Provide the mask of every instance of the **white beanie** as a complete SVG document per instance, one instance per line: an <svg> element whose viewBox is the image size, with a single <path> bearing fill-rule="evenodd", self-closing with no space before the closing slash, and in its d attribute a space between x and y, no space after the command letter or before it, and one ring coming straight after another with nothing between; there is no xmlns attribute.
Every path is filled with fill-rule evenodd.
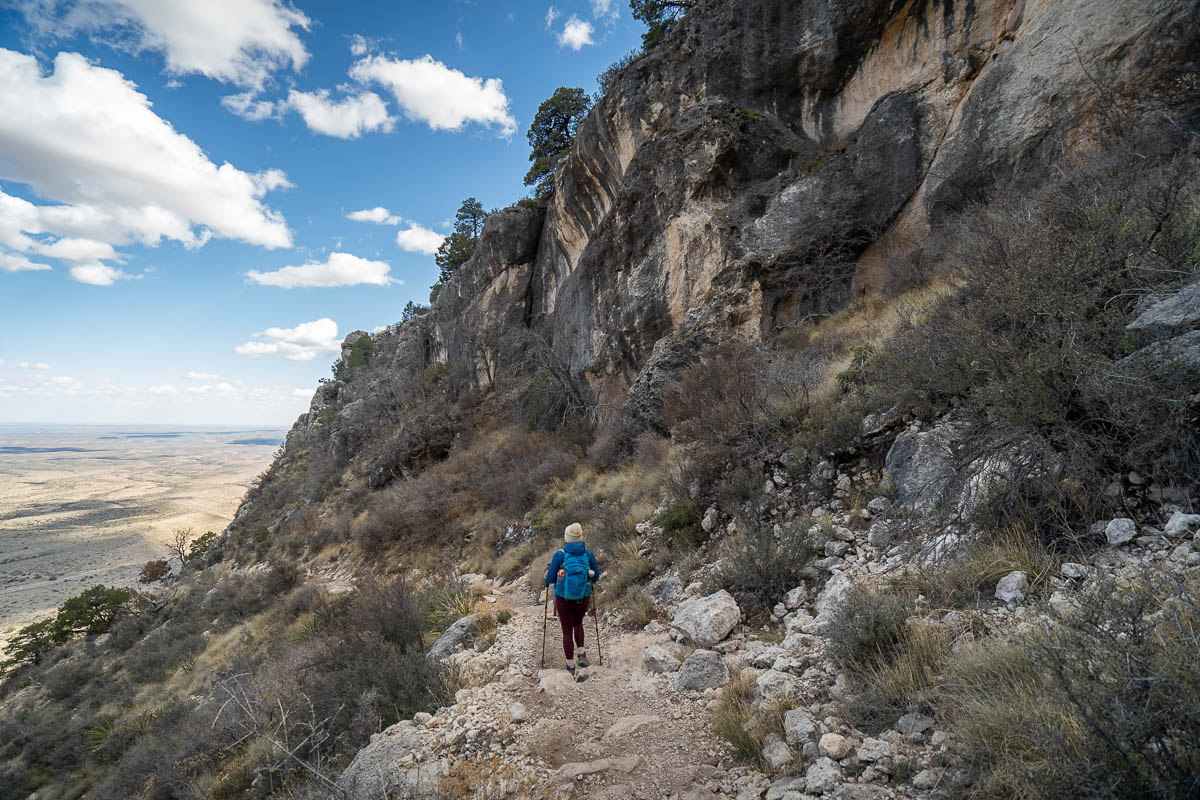
<svg viewBox="0 0 1200 800"><path fill-rule="evenodd" d="M566 542L579 542L583 540L583 531L581 525L578 523L573 523L565 529L564 538Z"/></svg>

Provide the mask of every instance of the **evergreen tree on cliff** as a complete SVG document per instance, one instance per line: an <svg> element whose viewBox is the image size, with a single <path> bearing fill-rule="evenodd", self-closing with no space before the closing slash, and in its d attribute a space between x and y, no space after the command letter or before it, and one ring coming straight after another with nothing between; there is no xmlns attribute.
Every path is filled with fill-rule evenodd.
<svg viewBox="0 0 1200 800"><path fill-rule="evenodd" d="M541 103L527 134L531 149L529 160L534 162L524 178L525 185L534 187L534 197L542 199L552 193L557 165L562 157L570 148L578 125L590 109L591 99L582 88L559 87L550 98Z"/></svg>
<svg viewBox="0 0 1200 800"><path fill-rule="evenodd" d="M470 258L473 253L488 215L479 201L473 197L468 197L460 206L456 213L454 230L443 242L435 254L435 263L440 267L439 284L443 283Z"/></svg>
<svg viewBox="0 0 1200 800"><path fill-rule="evenodd" d="M648 50L655 46L670 29L676 20L689 9L696 5L696 0L630 0L630 5L634 18L643 21L649 28L643 35L643 48Z"/></svg>

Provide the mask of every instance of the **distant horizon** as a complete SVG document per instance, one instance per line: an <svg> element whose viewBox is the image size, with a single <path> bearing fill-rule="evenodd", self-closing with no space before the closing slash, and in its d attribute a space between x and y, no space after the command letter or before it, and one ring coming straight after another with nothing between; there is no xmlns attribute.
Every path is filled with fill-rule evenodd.
<svg viewBox="0 0 1200 800"><path fill-rule="evenodd" d="M201 423L182 422L154 423L124 421L118 422L98 422L40 421L36 420L26 421L21 420L11 421L0 420L0 427L9 426L68 427L100 427L109 428L120 427L150 429L169 428L201 428L205 429L234 428L241 430L287 430L294 424L242 423L231 422Z"/></svg>

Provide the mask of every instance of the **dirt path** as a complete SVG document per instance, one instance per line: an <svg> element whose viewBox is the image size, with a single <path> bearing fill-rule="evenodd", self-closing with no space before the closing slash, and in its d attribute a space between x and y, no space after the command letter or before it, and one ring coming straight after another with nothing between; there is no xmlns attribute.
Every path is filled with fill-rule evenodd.
<svg viewBox="0 0 1200 800"><path fill-rule="evenodd" d="M513 728L516 749L543 764L554 787L574 786L580 797L662 798L682 795L706 784L719 791L729 759L725 745L716 737L709 723L708 700L675 692L672 675L651 676L642 670L642 650L657 638L647 633L626 631L608 623L602 606L600 610L600 650L595 645L595 618L587 619L587 651L592 661L586 682L573 682L565 669L558 620L550 617L546 630L546 670L540 667L544 609L524 587L513 586L496 590L497 607L507 607L514 615L509 623L499 628L495 649L509 658L508 674L526 679L505 681L506 694L524 706L528 718ZM703 791L695 797L713 796Z"/></svg>

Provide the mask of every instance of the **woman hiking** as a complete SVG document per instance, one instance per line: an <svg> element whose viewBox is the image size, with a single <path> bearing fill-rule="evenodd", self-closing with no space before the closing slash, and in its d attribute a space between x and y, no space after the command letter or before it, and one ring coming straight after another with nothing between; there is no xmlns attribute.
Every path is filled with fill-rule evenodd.
<svg viewBox="0 0 1200 800"><path fill-rule="evenodd" d="M576 677L576 667L585 668L589 665L585 649L584 621L587 613L593 584L599 577L600 569L593 552L584 545L582 527L578 522L566 527L564 535L565 545L552 556L544 581L547 588L553 583L555 595L555 610L560 622L567 671Z"/></svg>

